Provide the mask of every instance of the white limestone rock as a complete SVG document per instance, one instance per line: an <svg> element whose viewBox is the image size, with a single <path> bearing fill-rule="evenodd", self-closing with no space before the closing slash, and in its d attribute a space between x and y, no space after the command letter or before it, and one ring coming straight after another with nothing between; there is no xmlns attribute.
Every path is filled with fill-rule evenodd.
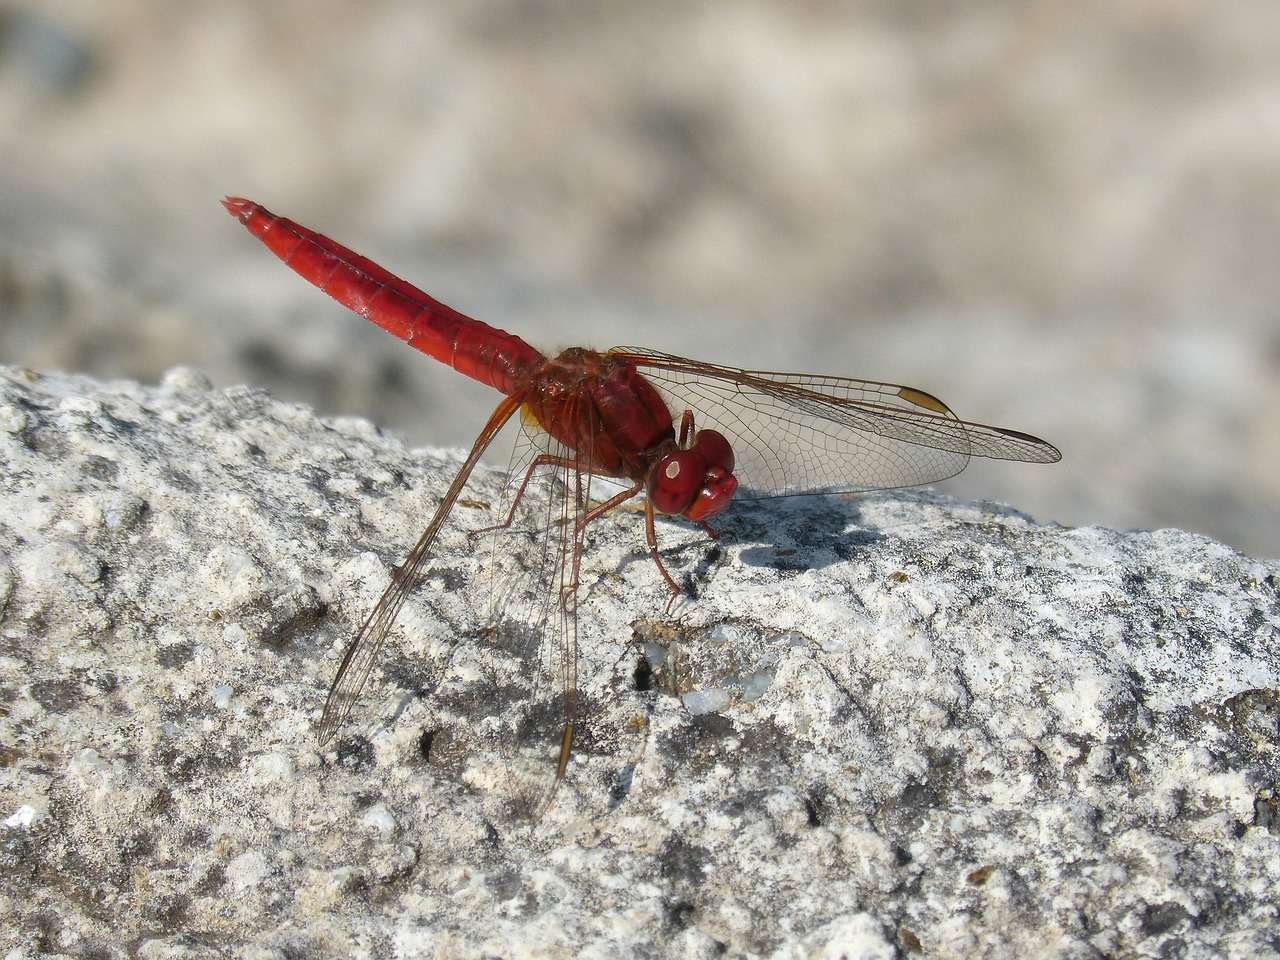
<svg viewBox="0 0 1280 960"><path fill-rule="evenodd" d="M425 582L412 596L352 723L324 749L313 732L338 657L415 538L458 465L457 454L409 450L360 420L324 420L251 389L214 391L196 374L175 370L158 389L5 368L0 379L0 899L3 955L278 956L1058 957L1199 955L1276 956L1280 838L1276 807L1280 710L1280 597L1276 568L1189 533L1047 528L1008 508L913 492L740 505L724 518L736 534L714 543L686 523L660 524L665 561L692 589L666 612L669 593L644 550L641 518L620 509L593 525L582 582L577 662L586 718L566 778L539 819L525 775L545 786L550 764L518 753L521 704L541 655L517 629L484 630L495 596L518 605L529 580L508 579L536 555L519 531L499 541L510 552L495 589L484 536L503 471L481 470L447 528Z"/></svg>

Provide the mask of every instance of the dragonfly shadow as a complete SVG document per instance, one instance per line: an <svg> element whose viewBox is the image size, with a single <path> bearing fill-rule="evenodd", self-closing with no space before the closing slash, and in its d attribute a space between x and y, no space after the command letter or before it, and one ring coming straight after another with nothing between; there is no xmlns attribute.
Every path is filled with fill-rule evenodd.
<svg viewBox="0 0 1280 960"><path fill-rule="evenodd" d="M752 544L737 552L737 559L745 565L787 572L819 569L855 558L868 547L884 539L884 535L864 522L862 504L846 496L788 498L742 505L730 519L728 527L736 531L739 542Z"/></svg>

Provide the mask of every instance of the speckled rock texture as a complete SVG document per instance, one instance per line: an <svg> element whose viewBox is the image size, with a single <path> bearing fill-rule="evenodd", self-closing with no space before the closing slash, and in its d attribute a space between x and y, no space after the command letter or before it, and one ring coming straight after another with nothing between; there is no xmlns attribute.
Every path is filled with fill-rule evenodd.
<svg viewBox="0 0 1280 960"><path fill-rule="evenodd" d="M0 956L187 957L1273 957L1279 955L1280 597L1276 568L1189 533L1048 528L1009 508L912 491L737 506L725 518L735 535L713 543L686 523L660 525L664 557L690 589L671 609L635 513L619 509L594 525L582 582L577 664L586 720L566 777L539 816L525 788L551 778L525 755L539 666L560 648L486 627L495 596L486 534L504 471L478 473L347 728L323 748L313 732L338 656L424 524L458 463L456 454L411 450L360 420L325 420L252 389L213 390L196 374L176 370L157 388L4 368L0 380L0 917ZM499 539L512 583L536 548L519 530Z"/></svg>

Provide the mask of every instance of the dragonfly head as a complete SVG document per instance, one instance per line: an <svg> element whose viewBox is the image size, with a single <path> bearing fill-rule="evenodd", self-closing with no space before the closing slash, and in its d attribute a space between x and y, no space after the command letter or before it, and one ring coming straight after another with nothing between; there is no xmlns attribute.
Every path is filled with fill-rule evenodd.
<svg viewBox="0 0 1280 960"><path fill-rule="evenodd" d="M728 440L717 431L703 430L698 432L689 448L676 450L661 457L651 470L647 482L647 494L655 509L663 514L684 516L695 521L703 521L719 513L727 507L738 487L738 480L733 476L734 456Z"/></svg>

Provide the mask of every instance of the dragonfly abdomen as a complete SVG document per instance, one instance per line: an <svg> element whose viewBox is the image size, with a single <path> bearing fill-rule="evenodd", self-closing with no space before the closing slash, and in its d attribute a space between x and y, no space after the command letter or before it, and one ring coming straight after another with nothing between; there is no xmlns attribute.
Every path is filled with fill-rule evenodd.
<svg viewBox="0 0 1280 960"><path fill-rule="evenodd" d="M223 205L290 268L338 302L425 353L472 378L510 394L546 360L541 353L520 338L458 312L352 250L289 219L273 214L257 203L239 198L226 198Z"/></svg>

